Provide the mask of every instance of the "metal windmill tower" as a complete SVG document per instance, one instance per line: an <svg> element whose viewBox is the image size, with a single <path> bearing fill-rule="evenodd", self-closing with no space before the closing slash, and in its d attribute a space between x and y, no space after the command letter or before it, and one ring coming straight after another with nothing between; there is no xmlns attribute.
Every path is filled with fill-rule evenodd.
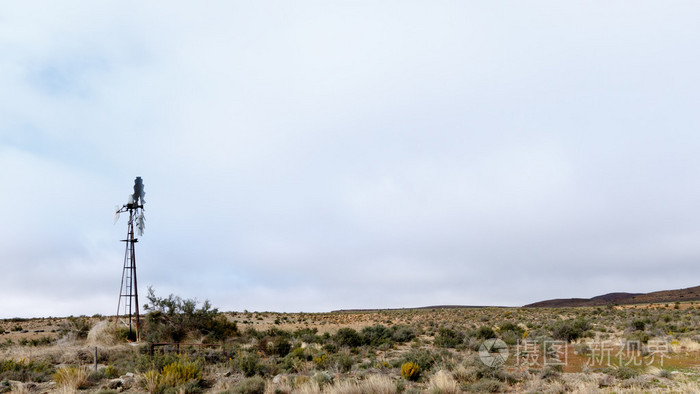
<svg viewBox="0 0 700 394"><path fill-rule="evenodd" d="M119 218L120 214L128 212L129 216L127 238L121 241L126 243L126 248L125 253L116 320L116 326L122 324L129 329L129 336L133 331L137 342L140 338L140 323L135 251L135 243L139 241L134 236L134 229L141 236L145 227L144 206L145 202L144 197L145 196L144 187L141 177L136 177L134 187L134 193L129 195L128 202L120 208L119 205L115 207L114 221L115 225Z"/></svg>

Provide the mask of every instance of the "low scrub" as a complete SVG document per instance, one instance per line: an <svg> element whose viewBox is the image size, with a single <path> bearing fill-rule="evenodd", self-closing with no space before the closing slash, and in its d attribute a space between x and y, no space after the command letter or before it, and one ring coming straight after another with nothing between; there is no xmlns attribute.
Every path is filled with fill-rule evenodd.
<svg viewBox="0 0 700 394"><path fill-rule="evenodd" d="M50 363L41 361L31 361L21 360L19 361L9 360L0 361L0 380L13 380L23 382L43 382L51 380L52 376L55 372L55 368Z"/></svg>
<svg viewBox="0 0 700 394"><path fill-rule="evenodd" d="M164 366L161 371L154 370L150 370L140 375L139 381L142 387L146 389L149 393L159 393L165 390L172 389L178 389L178 391L190 392L195 391L200 387L203 381L202 374L202 369L199 363L180 358L176 361Z"/></svg>

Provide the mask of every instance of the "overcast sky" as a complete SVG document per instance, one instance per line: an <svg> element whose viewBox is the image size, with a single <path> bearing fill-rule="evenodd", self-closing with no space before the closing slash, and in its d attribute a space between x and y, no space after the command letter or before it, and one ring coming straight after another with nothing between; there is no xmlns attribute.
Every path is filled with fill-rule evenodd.
<svg viewBox="0 0 700 394"><path fill-rule="evenodd" d="M149 284L158 294L210 300L222 310L305 312L352 308L396 308L444 304L517 306L549 298L590 297L614 291L641 292L697 286L700 269L700 7L696 1L501 1L374 1L140 2L0 2L0 264L0 317L115 314L123 263L126 219L112 225L113 206L126 203L137 175L145 181L147 227L136 248L141 304Z"/></svg>

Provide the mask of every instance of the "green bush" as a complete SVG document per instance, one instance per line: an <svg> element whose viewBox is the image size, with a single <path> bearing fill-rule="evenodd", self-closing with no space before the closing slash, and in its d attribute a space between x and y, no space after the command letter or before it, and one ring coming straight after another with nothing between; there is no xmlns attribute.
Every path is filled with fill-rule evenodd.
<svg viewBox="0 0 700 394"><path fill-rule="evenodd" d="M344 353L338 353L340 354L335 354L331 356L330 361L331 365L336 365L337 369L344 373L349 372L354 364L353 357L348 354Z"/></svg>
<svg viewBox="0 0 700 394"><path fill-rule="evenodd" d="M259 376L244 378L238 385L236 385L232 391L232 393L239 394L264 394L266 385L265 379Z"/></svg>
<svg viewBox="0 0 700 394"><path fill-rule="evenodd" d="M263 375L263 367L258 356L254 353L249 352L241 353L237 359L237 364L243 374L247 377L251 377L257 374Z"/></svg>
<svg viewBox="0 0 700 394"><path fill-rule="evenodd" d="M574 320L559 320L553 325L552 332L552 336L556 339L571 342L583 336L590 327L590 323L583 319L579 318Z"/></svg>
<svg viewBox="0 0 700 394"><path fill-rule="evenodd" d="M649 334L643 331L635 331L626 337L627 341L637 341L644 344L648 343L648 342L650 338Z"/></svg>
<svg viewBox="0 0 700 394"><path fill-rule="evenodd" d="M106 378L111 379L119 377L121 375L118 369L111 365L108 365L104 370L104 374Z"/></svg>
<svg viewBox="0 0 700 394"><path fill-rule="evenodd" d="M272 346L273 354L282 357L286 356L290 352L291 348L291 343L284 337L279 336L274 338L272 342Z"/></svg>
<svg viewBox="0 0 700 394"><path fill-rule="evenodd" d="M293 332L292 336L306 343L316 343L320 341L320 338L317 336L318 330L317 328L300 328Z"/></svg>
<svg viewBox="0 0 700 394"><path fill-rule="evenodd" d="M493 329L489 326L480 326L476 332L476 337L483 340L487 339L496 338L496 335Z"/></svg>
<svg viewBox="0 0 700 394"><path fill-rule="evenodd" d="M620 366L616 368L605 368L602 372L613 376L619 379L624 380L632 378L637 376L641 373L639 371L626 366Z"/></svg>
<svg viewBox="0 0 700 394"><path fill-rule="evenodd" d="M24 382L45 382L51 380L55 370L54 366L48 362L38 361L28 361L22 360L17 362L13 360L7 360L5 361L0 361L0 380L12 380Z"/></svg>
<svg viewBox="0 0 700 394"><path fill-rule="evenodd" d="M121 327L116 329L115 333L115 337L120 341L125 342L132 342L136 341L136 331L127 327Z"/></svg>
<svg viewBox="0 0 700 394"><path fill-rule="evenodd" d="M149 312L145 318L144 337L149 342L179 342L183 340L189 335L196 335L203 336L206 342L220 342L238 334L236 323L228 320L224 315L220 314L216 308L212 308L209 301L205 301L200 308L197 308L198 302L193 299L183 299L172 294L165 298L157 297L153 289L149 287L147 298L149 302L144 308Z"/></svg>
<svg viewBox="0 0 700 394"><path fill-rule="evenodd" d="M414 328L406 325L398 325L396 326L392 326L391 331L392 329L392 339L394 342L403 343L408 342L412 340L416 337L416 333Z"/></svg>
<svg viewBox="0 0 700 394"><path fill-rule="evenodd" d="M408 362L412 362L418 365L422 371L427 371L431 369L433 365L437 363L442 360L442 357L438 354L426 349L421 349L417 350L413 350L406 353L401 357L400 362L402 365Z"/></svg>
<svg viewBox="0 0 700 394"><path fill-rule="evenodd" d="M341 328L333 337L336 343L340 346L352 347L357 347L362 345L362 339L360 335L354 329L350 328Z"/></svg>
<svg viewBox="0 0 700 394"><path fill-rule="evenodd" d="M378 346L384 344L391 343L392 339L392 334L391 330L386 327L382 325L376 325L363 328L360 333L362 339L362 343L366 345L374 346Z"/></svg>
<svg viewBox="0 0 700 394"><path fill-rule="evenodd" d="M517 325L511 322L505 322L499 327L498 332L499 337L508 345L516 345L522 337L524 333L523 329Z"/></svg>
<svg viewBox="0 0 700 394"><path fill-rule="evenodd" d="M69 316L63 323L60 328L59 333L62 337L70 334L74 334L78 339L83 339L87 338L87 336L92 326L92 324L88 318L83 316L77 317Z"/></svg>
<svg viewBox="0 0 700 394"><path fill-rule="evenodd" d="M454 348L459 345L463 343L464 339L464 334L447 328L439 328L438 333L435 338L434 341L435 346L447 348Z"/></svg>
<svg viewBox="0 0 700 394"><path fill-rule="evenodd" d="M644 320L638 319L634 319L636 320L633 320L630 326L633 330L638 331L644 331L646 323Z"/></svg>

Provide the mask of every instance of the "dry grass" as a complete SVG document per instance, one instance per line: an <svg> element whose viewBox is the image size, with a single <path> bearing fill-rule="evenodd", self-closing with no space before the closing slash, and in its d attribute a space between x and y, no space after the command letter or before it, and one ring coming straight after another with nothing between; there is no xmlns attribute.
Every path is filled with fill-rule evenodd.
<svg viewBox="0 0 700 394"><path fill-rule="evenodd" d="M360 386L356 382L349 380L338 382L326 390L327 393L332 394L362 394L364 393Z"/></svg>
<svg viewBox="0 0 700 394"><path fill-rule="evenodd" d="M431 377L428 389L430 393L437 394L453 394L461 392L457 383L451 374L443 370L440 370Z"/></svg>
<svg viewBox="0 0 700 394"><path fill-rule="evenodd" d="M372 375L360 383L360 386L363 393L376 394L393 394L397 392L396 384L394 382L391 378L385 375Z"/></svg>
<svg viewBox="0 0 700 394"><path fill-rule="evenodd" d="M14 393L23 394L27 394L31 393L31 391L27 384L23 383L18 383L13 387L12 388L12 392Z"/></svg>
<svg viewBox="0 0 700 394"><path fill-rule="evenodd" d="M87 387L89 374L87 367L77 366L67 366L57 370L53 377L59 389L71 390L73 391Z"/></svg>
<svg viewBox="0 0 700 394"><path fill-rule="evenodd" d="M156 370L151 370L139 375L139 383L142 387L146 389L147 392L152 394L158 392L159 387L160 383L160 375Z"/></svg>
<svg viewBox="0 0 700 394"><path fill-rule="evenodd" d="M453 374L456 380L460 383L471 383L475 382L479 379L478 374L476 367L472 366L465 367L464 365L460 364L454 369Z"/></svg>
<svg viewBox="0 0 700 394"><path fill-rule="evenodd" d="M309 380L304 384L300 387L295 390L295 393L302 394L317 394L322 392L322 391L318 383L312 380Z"/></svg>
<svg viewBox="0 0 700 394"><path fill-rule="evenodd" d="M348 379L337 382L323 390L324 393L335 394L395 394L397 391L396 385L392 379L388 376L379 374L369 376L365 379L358 382L353 379Z"/></svg>
<svg viewBox="0 0 700 394"><path fill-rule="evenodd" d="M116 337L116 327L114 323L106 320L102 320L94 324L87 335L86 344L93 346L112 346L117 344Z"/></svg>

